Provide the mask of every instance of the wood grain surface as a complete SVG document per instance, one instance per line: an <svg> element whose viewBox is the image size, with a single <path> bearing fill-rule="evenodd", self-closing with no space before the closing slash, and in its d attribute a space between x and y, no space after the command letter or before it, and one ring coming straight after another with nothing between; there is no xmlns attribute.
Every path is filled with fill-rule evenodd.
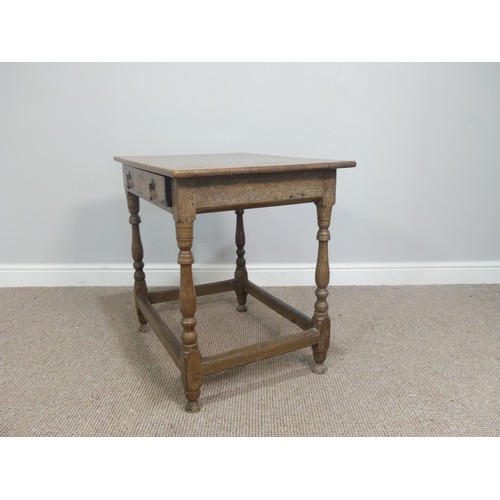
<svg viewBox="0 0 500 500"><path fill-rule="evenodd" d="M166 156L114 157L123 164L123 177L132 228L132 250L136 307L141 331L151 326L180 370L187 402L185 410L192 413L200 410L199 400L200 390L206 375L306 347L312 347L315 373L324 373L327 368L324 364L329 346L330 322L328 310L329 259L328 255L329 227L335 198L337 169L357 166L355 161L322 160L240 153L221 154ZM317 209L318 247L315 276L316 288L316 300L312 317L303 313L249 281L246 268L243 214L245 209L295 204L296 203L315 203ZM237 311L243 313L247 311L246 299L249 294L290 321L298 325L304 331L207 357L202 356L198 343L197 321L196 317L197 297L230 290L236 291ZM235 245L237 257L234 279L195 287L193 276L193 224L198 213L215 212L234 209L236 213ZM146 284L143 258L144 254L139 229L139 197L171 212L175 222L181 285L177 289L149 293ZM154 308L152 304L178 299L181 316L182 334L179 342Z"/></svg>
<svg viewBox="0 0 500 500"><path fill-rule="evenodd" d="M243 153L226 153L224 154L178 155L160 156L115 156L115 160L123 164L170 177L191 177L221 175L230 175L252 173L266 173L283 171L287 172L299 170L331 169L355 167L356 161L347 161L289 157Z"/></svg>

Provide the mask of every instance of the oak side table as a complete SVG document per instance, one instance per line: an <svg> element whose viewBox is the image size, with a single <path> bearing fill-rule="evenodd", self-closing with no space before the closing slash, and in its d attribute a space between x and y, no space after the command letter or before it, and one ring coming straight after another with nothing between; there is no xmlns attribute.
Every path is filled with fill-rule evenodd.
<svg viewBox="0 0 500 500"><path fill-rule="evenodd" d="M332 208L335 202L336 172L338 168L355 167L357 162L296 158L240 153L223 154L158 156L114 157L122 166L132 232L132 253L134 270L134 293L140 331L147 331L150 325L180 370L187 401L186 408L187 412L196 412L200 409L198 400L203 379L206 375L310 346L314 357L313 371L320 374L325 371L324 363L329 345L330 325L327 302L329 277L328 242L330 238L329 228ZM243 222L244 209L303 203L315 203L317 208L318 250L315 277L317 297L312 318L295 309L249 280L244 255L245 236ZM216 355L203 356L198 347L195 312L197 296L232 291L236 293L237 311L245 313L247 294L251 295L299 327L300 331L281 338L262 342ZM197 213L236 210L236 269L233 279L194 286L192 271L193 224ZM140 197L173 214L176 227L176 237L179 250L180 287L173 290L149 292L146 284L140 231L139 202ZM153 304L179 300L183 330L180 343L160 317Z"/></svg>

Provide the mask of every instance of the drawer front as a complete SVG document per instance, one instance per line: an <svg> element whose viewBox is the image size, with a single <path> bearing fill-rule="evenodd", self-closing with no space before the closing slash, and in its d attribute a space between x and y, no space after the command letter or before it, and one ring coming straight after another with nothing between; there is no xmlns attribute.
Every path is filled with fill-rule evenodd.
<svg viewBox="0 0 500 500"><path fill-rule="evenodd" d="M142 170L124 165L123 168L123 179L126 190L168 211L172 212L172 199L171 178L165 177Z"/></svg>

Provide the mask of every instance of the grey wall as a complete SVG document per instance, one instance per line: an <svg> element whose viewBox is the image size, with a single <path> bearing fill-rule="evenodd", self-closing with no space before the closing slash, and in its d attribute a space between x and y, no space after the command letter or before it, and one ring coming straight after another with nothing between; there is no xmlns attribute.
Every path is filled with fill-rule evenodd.
<svg viewBox="0 0 500 500"><path fill-rule="evenodd" d="M0 141L2 237L0 264L28 264L129 263L129 227L119 164L111 159L115 155L172 154L242 152L357 160L359 167L339 172L337 205L334 209L332 260L341 263L361 263L499 260L500 250L499 214L500 210L500 64L207 64L0 64ZM248 262L314 262L316 250L313 205L247 211ZM199 215L195 229L198 235L194 249L197 262L217 263L234 261L232 213ZM171 216L143 202L143 237L149 263L175 262L177 253Z"/></svg>

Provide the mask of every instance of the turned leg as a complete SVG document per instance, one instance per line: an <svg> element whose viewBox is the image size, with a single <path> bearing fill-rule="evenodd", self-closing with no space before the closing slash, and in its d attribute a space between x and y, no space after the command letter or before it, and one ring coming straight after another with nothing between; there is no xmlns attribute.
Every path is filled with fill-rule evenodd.
<svg viewBox="0 0 500 500"><path fill-rule="evenodd" d="M245 245L245 235L243 221L243 216L244 210L236 210L237 221L236 225L235 242L237 247L236 254L237 252L236 268L234 276L236 283L235 289L238 303L237 311L242 312L247 311L246 301L247 299L247 293L243 288L243 281L248 280L248 274L246 268L246 261L244 257L245 253L244 247Z"/></svg>
<svg viewBox="0 0 500 500"><path fill-rule="evenodd" d="M327 303L328 292L327 288L329 281L329 269L328 242L330 238L329 228L331 215L332 205L328 203L324 199L317 203L317 217L319 230L317 234L318 246L318 251L315 275L315 280L317 287L315 294L317 299L314 305L314 314L312 319L313 325L320 333L320 338L318 343L312 347L314 360L313 371L316 373L324 373L326 370L325 361L329 345L330 333L330 319L328 313L328 301Z"/></svg>
<svg viewBox="0 0 500 500"><path fill-rule="evenodd" d="M176 236L179 249L178 260L180 267L180 291L179 295L180 309L182 316L181 322L183 329L181 337L182 345L182 354L181 373L186 397L188 401L186 405L186 412L196 412L200 410L198 400L202 383L201 364L201 358L197 340L198 335L195 329L196 323L195 313L196 309L196 298L192 273L193 256L191 250L193 238L193 221L182 221L176 223Z"/></svg>
<svg viewBox="0 0 500 500"><path fill-rule="evenodd" d="M127 201L130 214L129 221L132 227L132 256L134 261L133 266L135 270L134 275L134 292L135 298L141 295L147 296L148 291L145 279L145 274L143 270L144 266L143 259L144 254L141 239L139 225L141 221L139 214L139 197L130 192L127 192ZM139 330L143 332L149 331L149 327L145 318L137 306L137 300L136 303L136 309L138 317L140 323Z"/></svg>

